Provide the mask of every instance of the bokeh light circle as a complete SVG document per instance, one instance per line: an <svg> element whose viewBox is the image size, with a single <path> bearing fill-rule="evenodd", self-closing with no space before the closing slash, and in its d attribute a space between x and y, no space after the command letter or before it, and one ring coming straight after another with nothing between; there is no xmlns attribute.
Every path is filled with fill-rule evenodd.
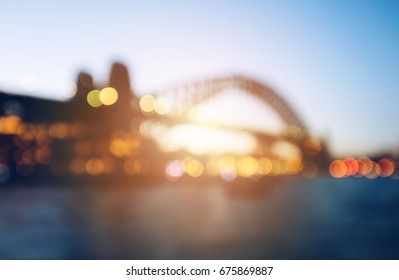
<svg viewBox="0 0 399 280"><path fill-rule="evenodd" d="M102 104L99 97L100 95L100 90L91 90L87 95L87 101L90 106L95 107L100 107Z"/></svg>
<svg viewBox="0 0 399 280"><path fill-rule="evenodd" d="M102 89L99 94L99 99L102 104L107 106L112 105L117 102L118 98L118 93L115 88L109 87L105 87L107 88Z"/></svg>

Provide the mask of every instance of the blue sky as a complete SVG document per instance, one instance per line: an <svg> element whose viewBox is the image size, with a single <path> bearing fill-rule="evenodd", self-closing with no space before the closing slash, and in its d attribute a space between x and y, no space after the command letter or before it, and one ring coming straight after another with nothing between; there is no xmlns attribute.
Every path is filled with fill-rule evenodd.
<svg viewBox="0 0 399 280"><path fill-rule="evenodd" d="M121 60L129 66L136 91L145 92L186 81L232 74L243 74L251 76L273 87L294 106L313 132L318 136L327 137L333 151L338 155L361 154L387 150L399 151L398 105L399 101L399 2L393 1L118 1L12 1L0 5L0 89L24 93L20 80L29 82L32 76L40 80L34 86L34 91L50 98L64 98L63 93L58 91L59 85L68 80L74 80L79 70L91 71L97 81L105 80L112 60Z"/></svg>

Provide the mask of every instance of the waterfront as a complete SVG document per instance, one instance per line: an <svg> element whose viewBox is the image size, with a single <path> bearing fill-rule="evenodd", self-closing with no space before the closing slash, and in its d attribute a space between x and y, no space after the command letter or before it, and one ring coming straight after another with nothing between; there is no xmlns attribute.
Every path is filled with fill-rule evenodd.
<svg viewBox="0 0 399 280"><path fill-rule="evenodd" d="M234 186L214 184L196 185L166 183L155 186L57 186L16 186L0 189L0 258L5 259L399 259L399 181L381 178L372 180L358 178L332 179L328 177L320 177L312 180L288 178L259 187L242 184Z"/></svg>

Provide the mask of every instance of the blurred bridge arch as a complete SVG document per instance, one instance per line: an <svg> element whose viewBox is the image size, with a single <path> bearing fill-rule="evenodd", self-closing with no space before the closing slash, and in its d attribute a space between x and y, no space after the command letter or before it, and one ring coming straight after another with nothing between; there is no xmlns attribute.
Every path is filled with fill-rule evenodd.
<svg viewBox="0 0 399 280"><path fill-rule="evenodd" d="M304 131L308 131L303 121L292 106L271 88L251 78L238 75L235 76L223 77L196 82L175 87L154 93L154 95L161 96L169 96L171 101L176 103L175 106L188 108L189 107L197 105L204 101L213 97L229 89L238 89L254 96L262 102L271 106L287 125L296 127Z"/></svg>
<svg viewBox="0 0 399 280"><path fill-rule="evenodd" d="M184 84L157 91L151 93L152 96L167 98L171 104L171 109L181 113L167 118L162 115L150 115L148 118L158 122L162 122L171 124L176 123L193 123L193 120L189 120L188 115L191 109L229 90L239 90L245 94L255 97L256 100L272 109L278 116L285 125L284 130L275 135L258 129L237 124L229 124L206 122L196 123L199 124L224 129L237 130L251 133L259 140L275 141L277 139L282 140L286 140L300 147L310 136L308 129L303 120L292 106L282 97L275 91L266 85L252 78L235 74L234 76L221 77Z"/></svg>
<svg viewBox="0 0 399 280"><path fill-rule="evenodd" d="M272 88L252 78L238 75L221 77L184 84L153 92L147 95L153 96L156 103L160 98L164 98L170 102L170 114L158 114L154 112L142 114L145 121L165 127L170 127L182 125L194 125L202 127L233 131L251 135L257 143L252 155L259 158L265 157L278 160L291 160L300 156L304 164L303 169L305 173L312 174L307 176L312 177L319 168L323 169L327 164L329 157L328 152L323 142L313 137L303 120L291 104ZM232 94L243 94L243 101L250 97L261 105L260 108L269 107L279 118L283 125L281 130L273 132L267 130L270 120L262 118L254 114L250 116L264 124L265 129L257 128L236 122L222 123L209 119L205 121L191 118L192 109L202 105L212 103L214 98L224 93L230 94L230 89ZM163 135L157 135L153 138L158 143L163 141ZM291 151L291 155L282 156L281 150Z"/></svg>

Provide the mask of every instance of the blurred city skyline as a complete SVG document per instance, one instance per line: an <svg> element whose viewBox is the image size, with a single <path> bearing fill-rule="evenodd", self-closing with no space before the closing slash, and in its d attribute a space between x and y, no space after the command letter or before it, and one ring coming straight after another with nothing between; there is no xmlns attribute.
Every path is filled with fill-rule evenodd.
<svg viewBox="0 0 399 280"><path fill-rule="evenodd" d="M116 59L125 62L130 69L134 90L143 94L175 84L217 76L235 74L250 75L274 88L295 107L311 131L319 136L327 138L331 151L338 155L359 154L398 150L399 130L396 125L398 98L396 82L399 75L399 15L399 5L388 1L333 1L320 3L315 1L262 1L224 1L216 3L172 1L167 4L158 1L140 2L118 1L99 3L92 1L81 3L73 1L32 3L28 1L18 1L3 4L0 13L2 26L0 33L3 43L0 47L0 90L37 95L47 98L64 99L68 97L69 81L75 81L79 70L86 70L92 73L97 83L106 80L110 64Z"/></svg>

